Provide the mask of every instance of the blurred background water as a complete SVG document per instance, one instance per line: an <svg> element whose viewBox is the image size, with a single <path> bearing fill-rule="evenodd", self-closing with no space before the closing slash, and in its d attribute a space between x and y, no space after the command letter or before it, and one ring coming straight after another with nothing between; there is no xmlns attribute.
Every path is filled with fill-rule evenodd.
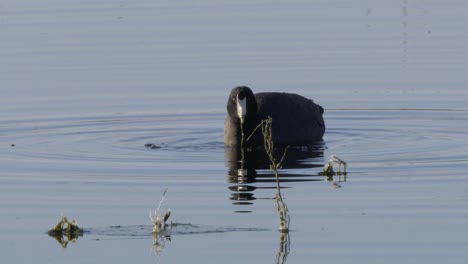
<svg viewBox="0 0 468 264"><path fill-rule="evenodd" d="M256 92L271 91L295 92L313 99L325 108L326 133L324 142L308 148L292 149L281 172L285 197L291 213L291 228L287 262L376 263L464 263L468 257L468 174L467 134L468 126L468 1L346 1L170 1L19 1L4 0L0 4L0 243L3 260L16 263L111 262L180 262L194 261L235 263L240 262L274 263L281 244L273 201L275 182L260 153L251 156L247 175L239 174L238 154L222 145L226 98L233 86L248 85ZM159 254L151 254L152 236L133 234L132 227L150 224L147 211L155 208L166 186L168 190L165 206L172 208L174 221L201 227L190 234L176 231ZM44 233L59 220L61 213L79 221L79 225L92 231L64 249ZM331 154L344 158L349 164L347 177L325 178L318 173ZM112 233L111 226L120 226L129 232ZM149 143L159 146L156 150L144 146Z"/></svg>

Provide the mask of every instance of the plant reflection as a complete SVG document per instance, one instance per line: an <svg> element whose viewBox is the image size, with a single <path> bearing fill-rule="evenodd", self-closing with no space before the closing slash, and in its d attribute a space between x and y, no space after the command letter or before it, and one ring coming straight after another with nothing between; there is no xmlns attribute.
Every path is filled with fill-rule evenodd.
<svg viewBox="0 0 468 264"><path fill-rule="evenodd" d="M279 249L277 254L275 263L278 264L282 264L286 263L287 257L290 251L290 239L289 232L280 232L280 238Z"/></svg>
<svg viewBox="0 0 468 264"><path fill-rule="evenodd" d="M342 187L341 184L342 183L347 181L347 174L345 173L337 173L336 175L332 175L326 176L326 179L330 184L333 189L337 189Z"/></svg>
<svg viewBox="0 0 468 264"><path fill-rule="evenodd" d="M151 250L152 254L156 254L159 258L160 257L165 247L167 241L171 242L171 235L169 234L159 234L153 233L153 244L151 248Z"/></svg>
<svg viewBox="0 0 468 264"><path fill-rule="evenodd" d="M76 243L79 237L84 235L82 234L74 234L70 233L64 234L57 234L59 233L51 234L49 233L48 235L56 240L63 248L67 248L69 243L72 242L72 243Z"/></svg>

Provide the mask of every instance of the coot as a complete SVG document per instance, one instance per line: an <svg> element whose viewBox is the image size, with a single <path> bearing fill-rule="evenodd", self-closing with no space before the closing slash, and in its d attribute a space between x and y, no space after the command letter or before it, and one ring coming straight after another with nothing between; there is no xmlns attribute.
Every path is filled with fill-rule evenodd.
<svg viewBox="0 0 468 264"><path fill-rule="evenodd" d="M251 89L245 86L240 86L233 89L230 94L227 103L227 116L224 128L224 141L226 145L240 145L241 139L241 123L244 133L244 140L251 136L249 140L243 143L247 146L263 146L263 136L260 129L257 129L253 135L252 133L262 120L264 120L271 116L273 121L272 126L273 141L275 145L284 146L288 145L295 146L300 146L319 141L321 141L325 131L325 124L323 118L323 108L311 100L297 94L273 92L254 94Z"/></svg>

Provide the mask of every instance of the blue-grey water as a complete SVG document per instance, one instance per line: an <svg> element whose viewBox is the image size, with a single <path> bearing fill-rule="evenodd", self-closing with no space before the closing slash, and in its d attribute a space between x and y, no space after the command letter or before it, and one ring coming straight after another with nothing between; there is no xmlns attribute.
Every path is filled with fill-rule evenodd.
<svg viewBox="0 0 468 264"><path fill-rule="evenodd" d="M165 1L155 0L125 1L21 1L3 0L0 4L0 248L2 263L155 263L203 262L208 263L467 263L468 252L468 2L455 0L347 1ZM222 145L226 97L236 85L248 85L256 92L272 91L295 92L313 99L325 108L326 132L324 142L307 148L290 149L280 174L282 190L291 216L288 246L282 244L277 213L274 206L275 182L261 153L248 154L248 171L239 168L238 153ZM154 246L148 211L156 208L163 192L168 187L162 210L170 208L176 225L169 238L160 237L158 248ZM58 222L62 213L85 229L85 234L64 248L45 233ZM332 154L348 162L347 174L327 179L319 173ZM158 148L147 148L144 144L155 144Z"/></svg>

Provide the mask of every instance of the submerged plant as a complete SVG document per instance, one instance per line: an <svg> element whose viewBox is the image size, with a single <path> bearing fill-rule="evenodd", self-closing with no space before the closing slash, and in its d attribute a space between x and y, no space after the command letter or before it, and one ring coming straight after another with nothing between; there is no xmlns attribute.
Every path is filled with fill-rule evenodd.
<svg viewBox="0 0 468 264"><path fill-rule="evenodd" d="M66 216L62 215L60 220L56 226L47 232L48 235L55 238L62 246L62 247L66 248L68 244L70 241L74 243L78 238L79 236L83 236L83 229L79 228L76 220L69 221Z"/></svg>
<svg viewBox="0 0 468 264"><path fill-rule="evenodd" d="M164 192L156 210L152 211L150 209L149 214L150 220L151 220L153 224L153 228L152 232L157 235L158 234L165 229L167 225L166 223L169 218L170 218L171 214L171 210L169 208L161 217L160 212L160 210L164 200L166 192L167 192L168 188L166 188Z"/></svg>

